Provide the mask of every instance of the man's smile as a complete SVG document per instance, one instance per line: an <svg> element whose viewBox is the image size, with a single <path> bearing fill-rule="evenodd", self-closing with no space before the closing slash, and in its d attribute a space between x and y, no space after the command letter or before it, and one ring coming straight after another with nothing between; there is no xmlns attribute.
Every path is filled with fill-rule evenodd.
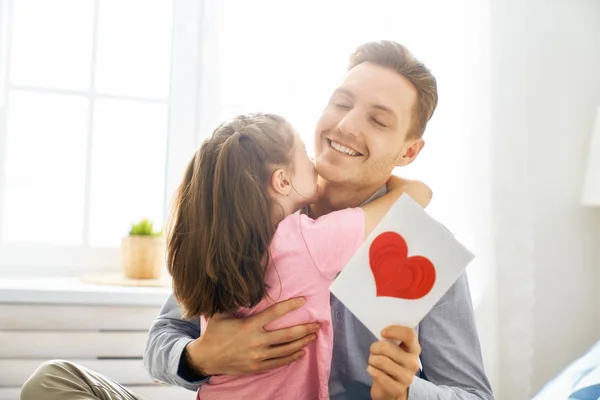
<svg viewBox="0 0 600 400"><path fill-rule="evenodd" d="M358 157L363 155L363 154L347 146L341 144L335 141L328 139L327 140L329 147L338 152L352 157Z"/></svg>

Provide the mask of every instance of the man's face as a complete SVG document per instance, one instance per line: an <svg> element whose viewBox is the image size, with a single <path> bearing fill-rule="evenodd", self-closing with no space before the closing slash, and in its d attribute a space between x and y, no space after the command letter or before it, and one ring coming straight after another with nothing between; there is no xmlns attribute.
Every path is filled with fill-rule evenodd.
<svg viewBox="0 0 600 400"><path fill-rule="evenodd" d="M319 175L331 183L364 186L385 183L391 174L394 167L408 164L414 159L423 146L422 139L406 139L413 120L413 110L417 100L417 91L407 79L393 70L371 63L366 62L358 65L348 72L341 84L335 91L317 123L315 140L316 168Z"/></svg>

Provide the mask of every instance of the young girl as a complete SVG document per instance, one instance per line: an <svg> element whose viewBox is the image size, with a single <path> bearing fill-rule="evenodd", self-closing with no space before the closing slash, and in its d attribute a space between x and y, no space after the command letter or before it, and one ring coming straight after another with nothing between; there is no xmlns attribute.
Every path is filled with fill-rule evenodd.
<svg viewBox="0 0 600 400"><path fill-rule="evenodd" d="M298 212L317 199L317 176L314 164L308 157L304 144L289 124L280 116L265 114L253 114L238 117L218 127L210 138L205 141L189 163L175 200L168 237L168 266L173 279L174 294L180 303L187 318L201 317L201 328L205 329L206 321L217 313L230 313L240 317L250 316L263 310L276 302L299 296L306 297L306 305L264 327L268 331L304 323L318 322L321 328L316 340L307 346L305 355L297 361L286 366L258 374L245 376L214 376L198 390L198 398L203 400L218 399L296 399L300 400L329 399L328 384L332 354L333 335L331 322L329 286L358 248L402 193L407 193L424 206L430 201L431 193L423 183L392 178L388 183L389 193L362 207L333 212L316 220Z"/></svg>

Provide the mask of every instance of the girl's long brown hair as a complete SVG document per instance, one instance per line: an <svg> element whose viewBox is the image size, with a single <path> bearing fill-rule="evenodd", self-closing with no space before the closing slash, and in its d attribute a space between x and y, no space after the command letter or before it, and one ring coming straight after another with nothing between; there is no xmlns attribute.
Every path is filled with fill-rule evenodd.
<svg viewBox="0 0 600 400"><path fill-rule="evenodd" d="M273 221L273 201L269 194L269 183L274 166L291 167L294 138L292 127L281 117L270 114L251 114L239 116L217 128L211 137L204 142L188 164L183 180L178 189L172 206L170 222L167 233L167 265L173 280L174 295L183 307L184 317L189 318L201 316L210 317L217 313L233 313L244 307L254 307L265 295L265 271L269 261L268 249L275 232Z"/></svg>

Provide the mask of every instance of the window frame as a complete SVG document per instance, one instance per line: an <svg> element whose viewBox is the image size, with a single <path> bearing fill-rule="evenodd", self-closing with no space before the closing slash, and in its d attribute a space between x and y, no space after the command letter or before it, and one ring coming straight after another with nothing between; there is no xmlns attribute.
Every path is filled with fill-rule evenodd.
<svg viewBox="0 0 600 400"><path fill-rule="evenodd" d="M167 210L173 193L181 178L182 172L197 143L200 107L199 106L202 71L203 47L205 31L202 23L205 18L205 1L185 0L173 0L170 85L168 99L164 101L168 106L168 127L166 149L164 204L163 215L167 216ZM87 242L90 200L89 193L91 164L90 163L91 146L88 146L84 235L84 244L80 246L62 246L47 244L3 242L0 237L0 275L20 275L43 274L47 275L78 274L96 271L119 270L119 247L92 247ZM0 0L0 226L1 228L4 197L7 142L7 100L9 89L23 87L9 86L9 65L12 0ZM96 95L103 98L133 99L133 97ZM97 19L99 0L94 0L95 14L93 18ZM51 89L42 89L55 93L63 91ZM90 128L87 137L93 135ZM88 96L94 96L90 89ZM96 42L97 32L93 34Z"/></svg>

